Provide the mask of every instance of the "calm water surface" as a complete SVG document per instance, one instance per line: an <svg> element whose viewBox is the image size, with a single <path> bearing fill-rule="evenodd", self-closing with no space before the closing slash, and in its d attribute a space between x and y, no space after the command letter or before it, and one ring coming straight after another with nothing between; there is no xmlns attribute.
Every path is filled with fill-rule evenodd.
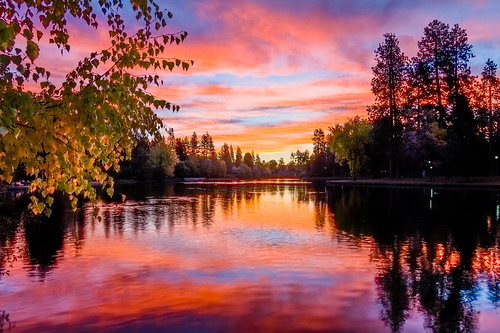
<svg viewBox="0 0 500 333"><path fill-rule="evenodd" d="M0 213L0 332L47 331L91 332L95 331L245 332L457 332L462 331L497 332L500 325L500 192L472 190L362 188L352 187L330 187L293 180L231 183L136 185L118 188L128 196L124 203L99 202L101 222L92 218L92 206L85 206L75 214L62 210L50 221L41 221L20 210Z"/></svg>

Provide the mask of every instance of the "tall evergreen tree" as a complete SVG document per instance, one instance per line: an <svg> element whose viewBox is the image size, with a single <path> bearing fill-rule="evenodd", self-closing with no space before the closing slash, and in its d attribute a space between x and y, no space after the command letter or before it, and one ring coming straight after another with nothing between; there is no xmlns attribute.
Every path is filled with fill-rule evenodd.
<svg viewBox="0 0 500 333"><path fill-rule="evenodd" d="M431 89L434 105L437 111L437 116L442 127L446 126L446 109L445 109L448 92L445 88L444 83L446 77L447 69L449 69L449 54L448 50L449 44L449 25L434 19L424 30L424 35L418 43L418 56L419 61L422 65L427 67L426 71L429 75L429 80L432 82L430 87Z"/></svg>
<svg viewBox="0 0 500 333"><path fill-rule="evenodd" d="M243 163L249 167L251 167L250 168L254 166L254 159L250 153L246 152L244 155L243 159Z"/></svg>
<svg viewBox="0 0 500 333"><path fill-rule="evenodd" d="M175 150L180 161L185 161L187 157L187 151L184 139L178 138L176 140Z"/></svg>
<svg viewBox="0 0 500 333"><path fill-rule="evenodd" d="M258 153L255 155L254 164L258 166L262 166L262 162L260 157Z"/></svg>
<svg viewBox="0 0 500 333"><path fill-rule="evenodd" d="M199 154L199 143L196 132L193 132L190 142L190 152L192 156L198 156Z"/></svg>
<svg viewBox="0 0 500 333"><path fill-rule="evenodd" d="M237 145L236 151L235 162L236 166L237 166L241 165L243 161L243 157L241 148L238 146Z"/></svg>
<svg viewBox="0 0 500 333"><path fill-rule="evenodd" d="M235 163L235 156L232 144L230 144L230 149L229 147L230 155L230 159L231 163Z"/></svg>
<svg viewBox="0 0 500 333"><path fill-rule="evenodd" d="M460 173L468 179L472 173L474 164L480 162L480 157L477 155L480 150L478 145L477 136L475 130L475 120L467 98L460 93L456 102L456 106L451 119L451 127L449 128L447 141L448 143L448 169L453 168L454 173Z"/></svg>
<svg viewBox="0 0 500 333"><path fill-rule="evenodd" d="M312 140L313 140L313 154L314 156L318 156L323 153L327 151L328 142L324 132L321 128L317 128L319 129L315 129Z"/></svg>
<svg viewBox="0 0 500 333"><path fill-rule="evenodd" d="M226 143L224 143L219 153L219 159L225 163L226 167L226 168L229 172L231 169L232 163L230 150L230 146Z"/></svg>
<svg viewBox="0 0 500 333"><path fill-rule="evenodd" d="M494 139L496 138L498 129L498 122L494 122L494 116L496 116L499 106L500 98L500 82L496 75L497 65L490 59L488 59L483 69L482 74L480 90L481 95L479 99L482 108L487 110L488 114L488 150L490 169L490 175L494 175Z"/></svg>
<svg viewBox="0 0 500 333"><path fill-rule="evenodd" d="M369 115L372 120L377 120L383 118L389 118L389 132L390 134L388 152L389 158L389 176L394 177L397 173L396 161L400 135L401 135L401 110L403 105L405 69L407 62L407 58L401 50L399 46L399 42L397 38L394 34L388 33L384 35L384 43L380 44L375 53L375 58L376 64L372 69L374 76L372 80L372 91L375 96L375 104L368 109Z"/></svg>
<svg viewBox="0 0 500 333"><path fill-rule="evenodd" d="M216 157L215 147L212 138L208 132L206 132L206 133L202 135L202 138L200 144L200 156L204 158L206 158L215 159Z"/></svg>
<svg viewBox="0 0 500 333"><path fill-rule="evenodd" d="M457 103L456 99L460 94L465 95L467 94L466 87L472 80L469 64L468 63L470 58L474 57L472 50L472 46L468 42L468 37L465 29L460 28L458 24L455 24L449 33L448 50L448 59L449 63L447 73L447 81L449 90L452 95L450 96L453 102L453 104L456 108Z"/></svg>

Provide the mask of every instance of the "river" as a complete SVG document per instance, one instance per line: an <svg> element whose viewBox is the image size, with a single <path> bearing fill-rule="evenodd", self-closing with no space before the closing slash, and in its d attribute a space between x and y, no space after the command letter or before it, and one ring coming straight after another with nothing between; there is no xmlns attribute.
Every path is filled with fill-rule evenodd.
<svg viewBox="0 0 500 333"><path fill-rule="evenodd" d="M95 332L423 332L497 332L500 325L500 192L493 190L422 188L328 187L295 179L273 179L257 181L169 184L135 184L117 188L126 198L125 202L98 201L100 220L93 217L91 205L84 205L77 213L59 208L50 220L41 220L20 209L0 214L0 332L51 331Z"/></svg>

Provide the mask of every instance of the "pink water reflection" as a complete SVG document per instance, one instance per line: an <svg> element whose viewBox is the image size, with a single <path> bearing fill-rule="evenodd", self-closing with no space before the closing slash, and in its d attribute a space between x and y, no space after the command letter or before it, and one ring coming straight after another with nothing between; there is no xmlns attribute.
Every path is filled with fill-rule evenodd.
<svg viewBox="0 0 500 333"><path fill-rule="evenodd" d="M32 233L19 226L7 249L18 257L0 281L0 308L7 313L15 331L152 331L192 332L281 331L385 332L391 329L381 318L381 293L395 271L402 276L411 276L411 241L403 240L383 251L372 235L355 235L339 228L336 214L328 204L324 190L301 184L247 184L243 187L203 185L193 184L165 196L150 195L120 203L100 202L100 212L103 222L98 222L91 217L91 207L86 207L81 215L63 215L65 227L61 229L61 245L47 264L43 256L33 258L36 248L30 239ZM432 248L423 242L420 250L430 259L428 266L446 276L461 263L461 254L444 242ZM417 301L412 299L413 307L401 326L405 332L419 332L426 326ZM490 310L480 321L482 330L487 332L499 318ZM491 252L478 252L475 258L478 275L483 257L492 257Z"/></svg>

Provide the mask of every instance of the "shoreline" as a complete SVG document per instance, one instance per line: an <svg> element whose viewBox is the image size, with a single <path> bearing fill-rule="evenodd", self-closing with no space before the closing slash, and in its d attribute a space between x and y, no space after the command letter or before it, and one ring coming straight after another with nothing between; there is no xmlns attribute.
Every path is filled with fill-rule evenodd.
<svg viewBox="0 0 500 333"><path fill-rule="evenodd" d="M373 179L363 178L355 180L349 179L334 179L326 180L326 186L348 186L393 187L430 187L453 188L482 189L500 189L500 177L472 177L468 180L461 177L457 178L433 177L431 181L429 178L407 178L391 179L385 178Z"/></svg>
<svg viewBox="0 0 500 333"><path fill-rule="evenodd" d="M170 184L202 183L225 182L229 181L231 182L259 180L280 179L299 179L303 181L308 181L312 183L321 182L328 186L348 186L381 187L422 187L461 188L494 189L500 189L500 177L470 177L468 181L462 177L433 177L431 181L427 178L397 178L393 179L387 178L357 178L355 181L350 178L340 177L303 177L298 176L294 177L279 177L253 178L249 179L243 178L175 178L165 179L159 182L147 180L129 179L117 179L115 185L157 184L159 183ZM28 185L23 186L8 186L0 187L0 193L13 193L26 192ZM93 182L93 187L99 187L99 184Z"/></svg>

